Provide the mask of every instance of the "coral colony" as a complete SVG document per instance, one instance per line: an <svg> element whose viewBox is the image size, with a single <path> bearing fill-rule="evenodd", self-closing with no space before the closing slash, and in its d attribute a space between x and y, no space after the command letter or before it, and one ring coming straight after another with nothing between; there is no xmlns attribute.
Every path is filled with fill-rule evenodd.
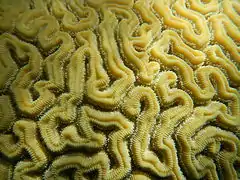
<svg viewBox="0 0 240 180"><path fill-rule="evenodd" d="M39 180L96 179L116 180L125 179L146 180L165 179L182 180L186 179L219 180L240 180L240 11L240 0L84 0L0 0L0 180Z"/></svg>

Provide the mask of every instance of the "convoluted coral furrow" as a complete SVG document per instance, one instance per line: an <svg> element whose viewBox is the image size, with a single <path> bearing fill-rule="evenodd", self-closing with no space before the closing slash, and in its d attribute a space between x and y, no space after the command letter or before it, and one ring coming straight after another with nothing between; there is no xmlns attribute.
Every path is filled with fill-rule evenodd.
<svg viewBox="0 0 240 180"><path fill-rule="evenodd" d="M196 99L201 100L208 100L212 99L215 94L215 89L211 81L212 77L216 82L218 89L219 93L221 93L221 90L226 91L232 94L230 99L235 103L234 108L231 110L236 112L236 116L237 118L235 123L238 124L239 110L239 94L236 90L229 87L227 80L224 74L217 68L210 66L200 67L194 72L187 63L180 58L176 56L170 55L167 54L168 50L165 45L166 43L177 35L171 31L165 31L162 37L153 47L151 51L153 57L158 59L162 64L170 69L176 67L180 74L183 80L183 86L187 88ZM196 76L197 82L195 81L194 76ZM203 58L206 56L201 56L199 57ZM177 52L179 50L176 48Z"/></svg>
<svg viewBox="0 0 240 180"><path fill-rule="evenodd" d="M113 127L120 130L114 131L110 134L109 141L109 149L112 155L113 160L115 165L114 168L110 169L109 164L109 159L105 153L101 152L97 154L92 157L84 157L84 156L76 161L75 157L70 155L68 160L69 165L65 164L64 168L71 168L77 166L78 171L93 171L95 164L99 167L98 163L102 164L103 168L102 166L98 171L100 179L121 179L127 175L131 170L131 166L129 154L127 147L126 138L132 133L133 129L132 123L128 121L124 116L117 112L110 113L97 111L89 107L82 107L81 112L81 118L78 119L79 126L83 129L82 142L78 140L74 136L73 132L74 128L63 131L64 136L69 138L73 143L79 143L79 146L84 146L90 148L101 148L106 142L106 137L101 133L96 133L93 129L92 124L96 124L99 128L104 129L109 127ZM51 169L56 168L53 170L51 170L51 174L63 170L59 164L60 162L64 163L64 161L59 160L65 157L59 159L53 162ZM83 172L76 172L74 176L83 176Z"/></svg>
<svg viewBox="0 0 240 180"><path fill-rule="evenodd" d="M207 2L203 2L199 0L189 0L188 2L191 9L195 11L197 11L206 16L209 16L210 14L218 12L220 7L218 1L219 0L212 0Z"/></svg>
<svg viewBox="0 0 240 180"><path fill-rule="evenodd" d="M176 75L172 72L168 72L164 72L159 75L159 79L155 85L155 90L157 94L161 99L161 104L164 105L173 104L174 102L178 102L178 105L167 110L161 113L159 120L159 123L154 130L153 141L153 147L157 152L161 152L163 158L162 162L166 163L167 170L172 173L174 179L183 179L178 163L177 154L177 150L174 142L172 138L175 129L183 120L186 116L190 114L193 109L193 103L189 95L185 92L179 89L175 88L169 89L176 83L177 79Z"/></svg>
<svg viewBox="0 0 240 180"><path fill-rule="evenodd" d="M38 50L32 45L21 41L17 38L9 34L5 33L6 34L2 34L0 38L2 53L6 52L5 56L2 56L5 54L1 54L4 61L5 66L2 66L3 79L5 80L5 85L11 83L7 81L11 80L10 76L15 75L17 69L16 62L14 62L12 55L11 57L10 49L14 50L20 61L24 61L28 60L28 64L21 68L15 78L12 82L11 86L11 90L13 94L18 107L21 111L31 115L37 115L45 108L50 104L53 103L54 95L50 92L48 88L49 84L44 81L38 81L39 78L42 72L42 58ZM30 90L31 86L35 88L39 94L39 97L35 100L33 100Z"/></svg>
<svg viewBox="0 0 240 180"><path fill-rule="evenodd" d="M27 0L19 0L9 3L6 1L1 1L0 14L0 32L13 32L15 27L15 23L16 23L18 18L20 14L25 12L25 11L29 9L29 1ZM12 8L13 2L15 6L19 8Z"/></svg>
<svg viewBox="0 0 240 180"><path fill-rule="evenodd" d="M98 16L96 12L93 8L87 6L83 6L83 1L72 0L68 0L66 1L66 5L70 6L74 13L73 13L67 9L67 8L62 1L58 0L52 2L52 6L51 6L53 14L58 18L62 19L63 28L68 31L71 32L79 32L84 30L93 29L99 23ZM77 22L76 21L80 16L81 20ZM87 13L87 17L85 17L86 15ZM76 14L77 16L73 15Z"/></svg>
<svg viewBox="0 0 240 180"><path fill-rule="evenodd" d="M156 0L153 5L153 7L155 10L163 19L164 24L170 27L182 30L182 34L185 39L189 42L194 44L196 46L201 47L205 45L209 42L210 38L210 34L209 29L205 20L204 16L199 13L196 12L186 8L185 2L187 1L183 0L171 1L163 0ZM188 21L180 17L175 16L171 10L172 9L173 9L180 15L195 22L197 24L193 25ZM195 32L195 26L198 30L199 31Z"/></svg>
<svg viewBox="0 0 240 180"><path fill-rule="evenodd" d="M2 177L5 177L6 180L10 180L12 177L12 175L13 171L12 173L13 165L9 162L7 161L2 158L0 158L0 172Z"/></svg>
<svg viewBox="0 0 240 180"><path fill-rule="evenodd" d="M23 152L23 150L26 150L29 154L31 158L32 161L26 160L28 161L19 161L16 165L14 169L13 179L41 179L41 176L35 175L31 173L40 171L47 163L47 157L38 139L37 134L37 128L36 123L30 120L18 120L14 125L13 130L14 134L18 136L19 140L18 142L14 142L13 137L15 135L5 134L1 134L0 137L0 146L1 144L0 152L1 152L6 156L10 158L15 158L20 156Z"/></svg>
<svg viewBox="0 0 240 180"><path fill-rule="evenodd" d="M150 21L149 26L146 22L139 26L139 21L136 15L132 10L125 6L120 6L108 5L102 9L102 10L106 17L109 9L113 13L118 17L123 18L119 24L118 35L119 33L119 39L125 59L125 60L132 68L135 71L139 81L144 84L149 84L154 78L159 69L159 65L155 62L149 62L149 56L145 51L138 52L135 48L136 46L142 49L147 49L147 47L151 42L156 35L157 34L156 29L160 29L160 24L152 12L149 17L143 17L143 20ZM147 2L141 1L135 4L134 8L135 8L141 13L145 12L150 10L146 6Z"/></svg>
<svg viewBox="0 0 240 180"><path fill-rule="evenodd" d="M163 179L202 179L211 180L226 179L235 180L240 179L240 67L239 47L240 43L240 0L63 0L0 0L0 180L47 179L51 180L80 179L134 179L138 180Z"/></svg>
<svg viewBox="0 0 240 180"><path fill-rule="evenodd" d="M226 72L227 76L231 83L235 86L239 86L240 80L240 73L238 69L230 59L225 55L224 54L221 48L217 45L215 45L207 47L204 51L206 54L208 58L209 63L218 67L222 70L222 69Z"/></svg>
<svg viewBox="0 0 240 180"><path fill-rule="evenodd" d="M79 119L79 124L81 128L86 129L84 134L86 134L87 138L90 140L94 140L94 139L99 137L100 134L96 133L96 135L91 128L88 128L90 124L94 123L95 124L100 128L116 127L117 130L110 133L108 147L109 145L109 151L111 152L111 156L110 158L114 161L114 165L113 168L106 172L106 177L103 178L106 179L121 179L127 175L127 173L129 173L131 169L131 165L130 161L129 151L127 147L127 141L126 141L133 132L133 124L124 117L121 113L115 112L107 113L109 112L101 112L87 107L83 107L82 110L83 110L82 115L83 115L82 119ZM85 112L88 117L89 118L85 118L84 116Z"/></svg>
<svg viewBox="0 0 240 180"><path fill-rule="evenodd" d="M109 106L115 106L119 104L121 99L125 94L128 89L132 86L134 81L135 81L135 78L131 70L124 65L121 58L119 53L118 48L114 34L114 32L116 29L117 24L117 20L115 16L110 12L106 10L102 9L104 15L103 20L99 25L99 32L101 39L100 39L105 57L105 62L106 66L114 79L116 79L113 83L111 88L107 90L102 94L106 94L106 95L111 97L110 102L111 103L102 106L105 108ZM97 105L101 105L101 101L99 101Z"/></svg>
<svg viewBox="0 0 240 180"><path fill-rule="evenodd" d="M28 39L36 38L40 45L43 49L48 51L57 46L59 46L56 52L55 52L50 55L44 60L45 64L44 68L45 68L49 79L55 87L52 88L58 88L58 91L62 91L64 88L64 73L63 69L65 61L69 60L69 57L75 49L73 41L69 34L65 33L66 32L59 31L59 24L53 16L48 15L42 10L29 10L21 16L20 20L17 22L16 27L17 31L24 37ZM41 28L45 26L45 28Z"/></svg>
<svg viewBox="0 0 240 180"><path fill-rule="evenodd" d="M234 62L236 62L238 66L240 61L239 48L237 44L235 44L240 42L240 35L239 26L240 24L235 25L225 14L216 14L218 15L214 15L209 18L209 21L212 25L212 27L214 31L214 40L221 45L228 51ZM236 17L239 18L240 16ZM235 41L236 43L233 42Z"/></svg>
<svg viewBox="0 0 240 180"><path fill-rule="evenodd" d="M134 163L141 168L150 170L154 173L158 175L164 176L168 175L167 168L159 160L155 153L150 150L148 146L150 133L152 130L156 122L156 118L159 112L160 107L159 107L157 98L154 92L150 88L144 87L139 86L132 89L129 93L124 103L122 108L127 115L133 116L137 116L136 123L136 131L134 135L131 143L131 147ZM144 103L143 107L140 103Z"/></svg>
<svg viewBox="0 0 240 180"><path fill-rule="evenodd" d="M100 32L103 39L101 41L103 45L104 52L106 53L107 62L103 62L103 61L97 48L97 44L96 37L92 32L88 31L80 33L77 36L79 43L85 45L84 54L88 55L89 59L88 68L89 66L89 76L86 83L86 94L91 101L96 104L104 108L113 108L118 106L122 98L125 94L128 89L132 86L135 79L133 74L131 70L126 67L121 61L120 56L117 51L117 46L115 42L112 26L107 25L106 28L103 23L100 28ZM110 85L110 79L106 71L103 67L103 63L106 63L106 65L112 73L111 75L117 79Z"/></svg>
<svg viewBox="0 0 240 180"><path fill-rule="evenodd" d="M0 115L1 119L0 124L0 131L3 132L9 130L10 130L14 123L17 119L16 120L16 115L12 106L11 101L9 96L3 95L1 96L0 97Z"/></svg>
<svg viewBox="0 0 240 180"><path fill-rule="evenodd" d="M238 26L240 25L239 16L240 9L240 5L237 1L233 1L227 0L223 2L223 12L230 18L233 23L236 23L234 24Z"/></svg>
<svg viewBox="0 0 240 180"><path fill-rule="evenodd" d="M77 49L74 53L70 59L70 62L68 66L68 70L67 74L68 78L67 86L68 92L66 92L59 97L59 104L49 110L46 114L42 116L39 122L38 122L41 134L45 142L49 149L53 151L61 151L65 147L67 143L67 139L63 136L61 132L58 132L58 128L61 124L65 124L67 126L66 129L73 123L77 116L76 111L77 105L82 101L85 84L84 78L85 76L85 65L84 52L87 48L84 46Z"/></svg>
<svg viewBox="0 0 240 180"><path fill-rule="evenodd" d="M45 172L45 176L44 176L46 180L64 179L68 178L60 174L63 171L72 168L76 169L75 173L74 174L74 179L87 179L84 177L84 173L90 172L94 170L97 170L98 174L97 179L105 179L106 172L109 170L108 163L109 165L109 160L105 152L99 152L99 153L95 155L92 157L87 157L83 154L71 154L62 156L55 160L51 165L49 169Z"/></svg>
<svg viewBox="0 0 240 180"><path fill-rule="evenodd" d="M212 101L208 106L195 108L193 114L177 132L176 136L177 140L180 145L180 151L183 152L180 157L183 162L183 166L185 167L185 170L190 176L198 179L202 177L206 176L210 179L215 179L219 176L216 170L216 165L221 170L221 174L222 178L226 179L231 177L231 179L237 179L237 175L233 167L234 161L239 161L240 145L240 141L233 133L221 130L218 128L211 126L205 128L200 130L196 135L194 135L196 130L201 128L205 123L212 121L218 121L219 127L224 126L224 121L223 114L227 112L223 104ZM202 154L205 148L212 156L208 158L208 155ZM225 143L223 147L221 147L221 143ZM214 159L218 162L215 165Z"/></svg>

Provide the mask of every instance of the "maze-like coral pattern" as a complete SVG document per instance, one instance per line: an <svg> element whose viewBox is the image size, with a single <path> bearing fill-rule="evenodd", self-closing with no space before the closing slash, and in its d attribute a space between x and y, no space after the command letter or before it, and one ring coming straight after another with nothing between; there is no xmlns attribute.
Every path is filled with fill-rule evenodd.
<svg viewBox="0 0 240 180"><path fill-rule="evenodd" d="M80 179L134 179L138 180L151 179L204 179L215 180L219 179L234 180L240 179L240 4L239 0L0 0L0 179L30 180L41 179L51 180Z"/></svg>

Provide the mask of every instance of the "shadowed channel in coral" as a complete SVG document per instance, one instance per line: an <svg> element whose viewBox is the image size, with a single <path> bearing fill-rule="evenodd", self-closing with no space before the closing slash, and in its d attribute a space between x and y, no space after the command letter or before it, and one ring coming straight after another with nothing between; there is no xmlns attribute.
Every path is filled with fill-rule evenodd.
<svg viewBox="0 0 240 180"><path fill-rule="evenodd" d="M71 179L80 180L84 179L115 180L128 179L139 180L172 179L176 180L193 179L220 180L240 180L240 1L236 0L0 0L0 180L60 180Z"/></svg>

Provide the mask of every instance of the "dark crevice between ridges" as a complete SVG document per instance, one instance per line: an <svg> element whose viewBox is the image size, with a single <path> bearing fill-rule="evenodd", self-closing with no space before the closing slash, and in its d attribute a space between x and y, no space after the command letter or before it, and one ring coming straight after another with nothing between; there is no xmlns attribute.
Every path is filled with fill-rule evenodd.
<svg viewBox="0 0 240 180"><path fill-rule="evenodd" d="M85 59L84 64L85 68L84 66L85 70L84 68L85 71L84 76L84 89L83 93L86 94L86 85L90 74L89 70L90 72L90 67L89 69L90 65L90 58L92 58L88 55L85 55L84 57Z"/></svg>
<svg viewBox="0 0 240 180"><path fill-rule="evenodd" d="M70 62L71 64L71 59L75 52L76 52L76 48L75 51L71 53L70 54L65 60L65 61L62 62L63 66L62 64L62 68L61 70L63 71L64 87L62 91L63 92L59 92L59 94L56 94L58 98L60 95L60 93L69 93L70 92L69 85L68 87L69 82L68 78L70 69L69 68Z"/></svg>
<svg viewBox="0 0 240 180"><path fill-rule="evenodd" d="M239 161L235 161L233 164L234 167L236 171L238 179L240 179L240 159Z"/></svg>
<svg viewBox="0 0 240 180"><path fill-rule="evenodd" d="M134 82L134 86L144 85L139 81L137 81L138 78L137 78L136 74L139 73L138 71L131 62L128 62L127 58L123 50L123 46L124 46L121 40L119 29L119 25L118 23L118 28L114 34L116 41L117 46L119 50L119 55L124 65L125 66L130 70L132 71L136 78L136 82L135 80Z"/></svg>
<svg viewBox="0 0 240 180"><path fill-rule="evenodd" d="M0 161L2 159L6 161L12 163L10 164L15 164L21 159L20 156L14 157L15 158L10 158L6 156L0 151ZM14 133L9 132L7 133L3 133L6 134L10 134L11 133L13 138L14 143L18 143L19 141L19 139ZM1 135L3 135L2 132Z"/></svg>
<svg viewBox="0 0 240 180"><path fill-rule="evenodd" d="M96 38L97 44L97 48L100 56L102 60L102 64L103 68L107 73L110 80L109 85L110 86L116 79L112 76L111 75L110 71L109 73L109 68L107 66L107 61L108 61L107 59L106 52L104 51L102 42L103 40L100 34L100 31L99 26L93 30L94 34ZM103 17L103 13L101 11L97 11L98 16L99 20L99 25L101 25L101 24L105 19Z"/></svg>
<svg viewBox="0 0 240 180"><path fill-rule="evenodd" d="M115 41L119 51L119 55L124 65L125 66L130 70L133 72L136 77L136 81L134 83L135 86L139 86L141 85L148 86L144 84L138 79L136 74L140 73L139 72L134 66L132 63L127 61L127 57L126 57L124 52L123 50L123 46L124 46L122 41L121 41L119 25L120 24L122 19L124 18L120 17L117 17L119 16L115 15L118 20L118 24L116 29L114 35L116 41ZM139 36L136 33L138 26L139 26L143 23L141 21L135 28L135 29L133 33L132 32L133 37L135 36ZM134 49L137 51L139 51L139 49ZM136 14L135 10L134 13Z"/></svg>
<svg viewBox="0 0 240 180"><path fill-rule="evenodd" d="M171 136L173 140L175 143L174 143L175 145L177 158L178 164L180 168L182 175L187 179L189 179L190 178L187 173L186 170L183 165L184 163L182 162L181 153L183 153L178 150L182 149L178 141L177 142L176 131L171 135L173 136Z"/></svg>
<svg viewBox="0 0 240 180"><path fill-rule="evenodd" d="M18 107L17 103L16 102L13 94L12 91L8 90L7 95L9 96L11 103L11 104L16 115L16 119L19 120L23 118L28 118L29 116L29 115L22 112L21 111ZM31 118L35 118L33 117L31 116Z"/></svg>
<svg viewBox="0 0 240 180"><path fill-rule="evenodd" d="M101 148L96 148L98 149L90 148L90 149L83 147L79 148L75 147L67 146L64 149L58 152L51 152L51 160L50 158L48 162L49 162L47 167L44 169L48 169L51 168L52 163L57 159L62 157L63 156L80 155L78 154L85 155L86 157L90 157L95 155L103 149ZM69 169L62 171L61 171L60 175L67 178L67 177L73 180L76 169L77 168L69 168ZM94 170L88 173L84 174L87 177L94 177L96 176L98 172L94 172L96 171Z"/></svg>
<svg viewBox="0 0 240 180"><path fill-rule="evenodd" d="M69 180L74 180L74 176L76 169L77 168L69 168L65 170L60 172L59 174L61 177L62 178Z"/></svg>
<svg viewBox="0 0 240 180"><path fill-rule="evenodd" d="M107 54L104 49L102 43L103 40L101 40L102 37L100 36L99 27L98 28L94 30L94 34L96 35L97 43L97 48L100 56L102 60L102 66L103 68L106 72L109 78L110 82L109 81L109 86L111 86L114 82L115 81L117 80L116 77L112 76L109 69L108 64ZM100 24L102 23L101 21Z"/></svg>
<svg viewBox="0 0 240 180"><path fill-rule="evenodd" d="M86 178L90 180L93 180L98 178L98 173L100 173L96 170L93 170L87 173L84 173L84 178Z"/></svg>
<svg viewBox="0 0 240 180"><path fill-rule="evenodd" d="M7 45L8 47L8 49L12 58L17 65L19 69L28 64L29 60L29 57L27 57L27 58L23 60L19 60L19 59L15 51L17 51L14 49L16 48L9 44Z"/></svg>
<svg viewBox="0 0 240 180"><path fill-rule="evenodd" d="M31 155L31 153L30 155L26 148L23 148L23 149L20 155L15 158L12 159L12 160L8 158L9 161L12 161L12 164L16 164L15 165L21 161L26 161L33 162ZM38 130L37 128L36 131L37 129L36 134L37 140L39 143L40 147L43 151L47 157L49 163L51 160L51 155L48 151L47 147L46 147L45 143L43 143L44 141L41 136L39 131ZM37 171L27 173L27 174L33 176L37 176L35 175L41 176L44 171L45 171L48 166L48 162L44 167L41 168L39 172ZM13 135L14 140L16 143L19 142L19 138L17 136Z"/></svg>
<svg viewBox="0 0 240 180"><path fill-rule="evenodd" d="M76 168L72 167L74 168L69 168L65 170L60 172L59 175L63 178L70 180L75 180L75 173L77 170L77 168ZM94 170L92 170L88 172L83 173L84 178L91 180L97 179L98 177L98 172L95 168Z"/></svg>
<svg viewBox="0 0 240 180"><path fill-rule="evenodd" d="M35 0L30 0L29 3L29 9L31 10L35 9L35 5L33 4L35 4L34 1Z"/></svg>
<svg viewBox="0 0 240 180"><path fill-rule="evenodd" d="M33 86L33 85L29 88L30 93L34 102L36 100L39 98L39 94ZM34 84L36 82L32 83Z"/></svg>
<svg viewBox="0 0 240 180"><path fill-rule="evenodd" d="M211 158L214 163L216 169L217 175L220 180L222 180L223 176L223 174L221 172L220 166L216 160L215 157L216 156L212 154L207 150L208 146L207 146L200 152L199 152L195 155L196 157L200 155L210 158ZM207 178L207 174L205 175L201 178L199 179L204 180Z"/></svg>
<svg viewBox="0 0 240 180"><path fill-rule="evenodd" d="M106 136L107 139L102 148L103 151L108 155L109 161L109 169L115 168L116 161L114 155L113 156L109 146L109 135L113 133L112 131L116 128L112 127L112 130L108 130L110 129L106 130L107 129L103 130L100 131L100 127L97 127L97 125L93 125L93 128L95 132L99 132L101 133L103 132Z"/></svg>
<svg viewBox="0 0 240 180"><path fill-rule="evenodd" d="M8 170L8 176L9 174L8 179L10 179L8 180L13 179L13 170L15 162L10 160L9 159L5 157L0 153L0 163L5 164L7 164L9 169ZM1 176L2 178L2 173ZM5 176L4 178L6 178Z"/></svg>
<svg viewBox="0 0 240 180"><path fill-rule="evenodd" d="M116 107L110 106L99 105L94 101L87 97L87 95L85 94L82 101L81 105L79 105L79 107L83 105L86 106L88 106L96 110L104 112L110 112L117 111L119 107L117 105Z"/></svg>
<svg viewBox="0 0 240 180"><path fill-rule="evenodd" d="M224 168L223 170L220 165L216 160L217 159L213 158L214 163L216 167L217 177L218 175L219 180L224 180L224 174L223 176L224 171L223 173Z"/></svg>
<svg viewBox="0 0 240 180"><path fill-rule="evenodd" d="M204 66L212 66L218 68L223 73L227 80L230 87L230 88L234 88L237 89L240 85L237 83L233 82L229 75L228 74L227 70L224 68L223 68L221 64L219 64L212 62L207 58L203 65Z"/></svg>

